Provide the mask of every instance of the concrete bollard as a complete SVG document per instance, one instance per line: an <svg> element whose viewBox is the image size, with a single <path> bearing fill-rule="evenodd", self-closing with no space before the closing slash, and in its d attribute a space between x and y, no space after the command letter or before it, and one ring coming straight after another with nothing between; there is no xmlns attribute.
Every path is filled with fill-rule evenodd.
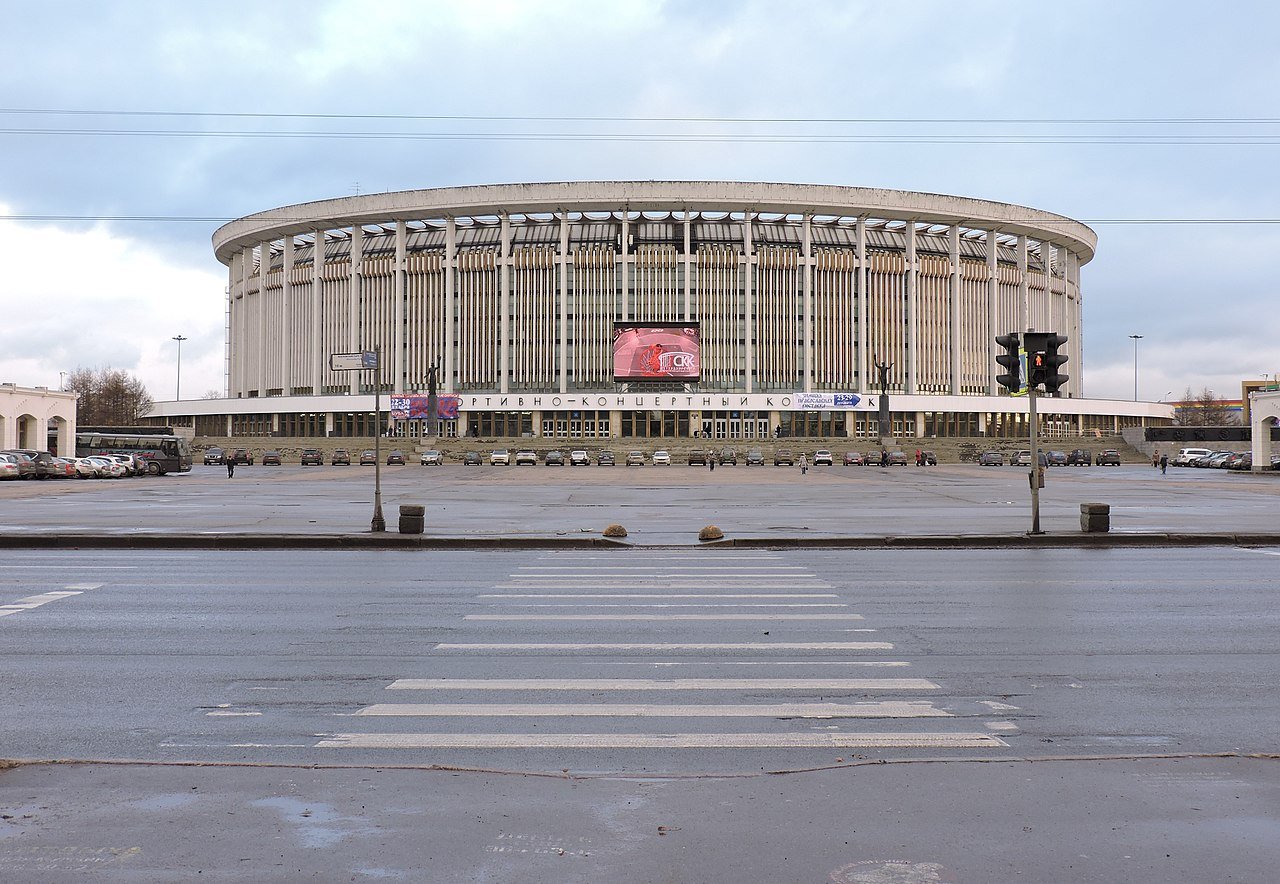
<svg viewBox="0 0 1280 884"><path fill-rule="evenodd" d="M399 534L422 534L424 530L425 505L400 505L399 510Z"/></svg>
<svg viewBox="0 0 1280 884"><path fill-rule="evenodd" d="M1110 505L1103 503L1081 503L1080 508L1080 521L1082 533L1108 533L1110 526Z"/></svg>

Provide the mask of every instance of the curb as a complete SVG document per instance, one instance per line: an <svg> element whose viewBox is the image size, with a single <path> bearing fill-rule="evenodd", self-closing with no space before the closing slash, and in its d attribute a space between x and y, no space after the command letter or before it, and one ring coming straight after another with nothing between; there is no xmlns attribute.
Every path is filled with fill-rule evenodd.
<svg viewBox="0 0 1280 884"><path fill-rule="evenodd" d="M186 549L219 550L319 549L363 550L370 549L432 550L703 548L784 549L1095 549L1232 546L1280 546L1280 533L1105 533L953 535L909 535L815 538L811 537L735 538L688 544L644 544L594 537L435 537L395 534L166 534L0 534L0 549Z"/></svg>

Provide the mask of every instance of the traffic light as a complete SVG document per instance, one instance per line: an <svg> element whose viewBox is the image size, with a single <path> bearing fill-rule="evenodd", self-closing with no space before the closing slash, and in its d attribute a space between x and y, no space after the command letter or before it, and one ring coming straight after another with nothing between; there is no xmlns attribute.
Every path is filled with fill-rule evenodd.
<svg viewBox="0 0 1280 884"><path fill-rule="evenodd" d="M1066 336L1053 333L1027 332L1024 337L1024 347L1026 351L1028 363L1028 381L1030 386L1043 386L1047 394L1056 394L1069 379L1068 375L1060 373L1059 369L1069 358L1059 352L1059 348L1068 341Z"/></svg>
<svg viewBox="0 0 1280 884"><path fill-rule="evenodd" d="M996 344L1004 349L1004 353L996 356L997 363L1006 369L1006 373L997 376L996 381L1012 393L1019 393L1023 387L1021 373L1021 359L1019 338L1017 334L1007 334L996 337Z"/></svg>

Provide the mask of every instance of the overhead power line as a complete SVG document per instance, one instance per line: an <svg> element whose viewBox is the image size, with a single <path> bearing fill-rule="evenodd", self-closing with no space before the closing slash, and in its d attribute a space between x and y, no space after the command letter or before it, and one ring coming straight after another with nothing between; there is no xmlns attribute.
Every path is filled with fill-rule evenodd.
<svg viewBox="0 0 1280 884"><path fill-rule="evenodd" d="M1209 124L1258 125L1280 124L1280 118L1258 117L1171 116L1167 117L753 117L705 116L535 115L419 114L363 113L356 114L336 113L215 112L203 111L50 108L0 108L0 114L35 115L150 117L225 119L282 119L516 122L602 122L754 124L965 124L969 123L992 124L1008 123L1025 124L1123 124L1156 125L1182 124L1199 125Z"/></svg>

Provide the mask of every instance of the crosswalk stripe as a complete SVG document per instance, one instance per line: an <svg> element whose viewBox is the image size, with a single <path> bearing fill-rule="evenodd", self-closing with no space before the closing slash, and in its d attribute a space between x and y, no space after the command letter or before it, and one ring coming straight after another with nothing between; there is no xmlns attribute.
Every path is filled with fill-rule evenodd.
<svg viewBox="0 0 1280 884"><path fill-rule="evenodd" d="M733 599L838 598L837 593L638 593L489 593L476 596L482 599L515 599L534 598L567 599L692 599L698 598Z"/></svg>
<svg viewBox="0 0 1280 884"><path fill-rule="evenodd" d="M889 748L944 748L951 749L1007 747L1007 743L993 735L981 733L913 733L834 732L814 734L725 733L645 734L519 734L395 733L333 734L315 744L316 748L405 749L723 749L729 748L856 749Z"/></svg>
<svg viewBox="0 0 1280 884"><path fill-rule="evenodd" d="M547 678L477 679L455 678L404 678L393 681L386 689L395 690L574 690L605 691L680 690L798 690L823 691L900 690L933 690L939 688L936 684L920 678L765 678L753 679L731 678L643 679L565 679Z"/></svg>
<svg viewBox="0 0 1280 884"><path fill-rule="evenodd" d="M661 621L665 620L686 621L758 620L774 621L783 620L863 620L862 615L835 613L809 614L790 614L742 613L738 614L468 614L462 619L482 621Z"/></svg>
<svg viewBox="0 0 1280 884"><path fill-rule="evenodd" d="M728 583L719 581L704 582L692 582L630 581L584 580L580 581L558 580L496 584L493 588L501 590L578 589L636 589L709 590L721 589L728 590L805 589L823 590L832 588L829 583L813 581L790 581L783 583L765 583L750 581L740 581Z"/></svg>
<svg viewBox="0 0 1280 884"><path fill-rule="evenodd" d="M718 603L705 602L701 603L678 602L674 603L660 602L639 602L629 603L609 602L561 603L545 602L507 602L506 605L512 607L550 608L657 608L661 609L676 608L713 608L717 609L734 608L844 608L849 606L844 603L774 603L752 602Z"/></svg>
<svg viewBox="0 0 1280 884"><path fill-rule="evenodd" d="M937 708L928 702L885 701L851 704L813 703L704 705L624 704L376 704L360 709L356 714L361 716L472 717L537 716L644 717L764 717L829 719L858 717L879 718L951 717L951 713Z"/></svg>
<svg viewBox="0 0 1280 884"><path fill-rule="evenodd" d="M439 643L434 646L438 650L531 650L576 651L586 650L657 651L690 650L694 651L717 650L784 651L848 651L891 650L894 646L891 642L751 642L699 643Z"/></svg>

